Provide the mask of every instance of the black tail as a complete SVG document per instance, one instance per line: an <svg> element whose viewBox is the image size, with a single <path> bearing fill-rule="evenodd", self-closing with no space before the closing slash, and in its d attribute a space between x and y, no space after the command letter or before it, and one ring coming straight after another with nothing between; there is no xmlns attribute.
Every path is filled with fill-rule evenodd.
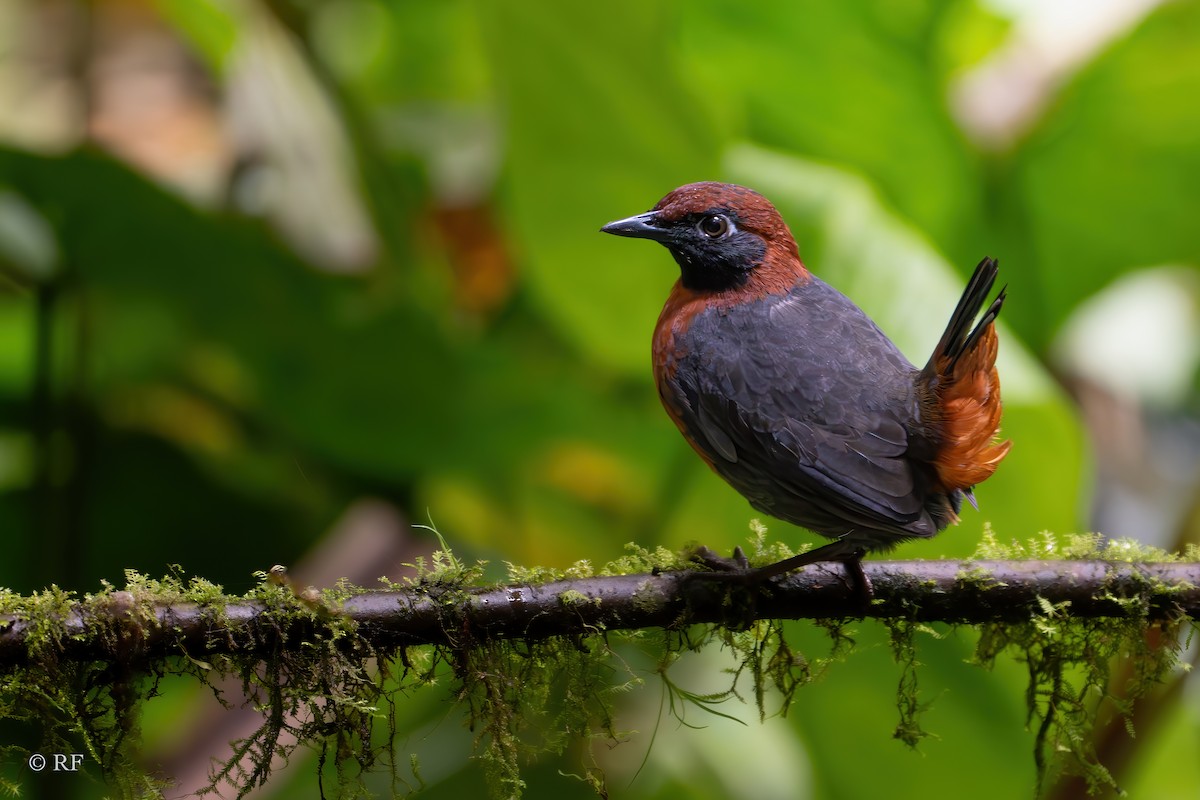
<svg viewBox="0 0 1200 800"><path fill-rule="evenodd" d="M982 333L996 318L1006 297L1006 286L1002 289L975 326L971 329L971 324L979 314L998 274L998 261L986 256L977 266L955 310L924 371L931 376L939 372L950 372L960 357L971 350Z"/></svg>

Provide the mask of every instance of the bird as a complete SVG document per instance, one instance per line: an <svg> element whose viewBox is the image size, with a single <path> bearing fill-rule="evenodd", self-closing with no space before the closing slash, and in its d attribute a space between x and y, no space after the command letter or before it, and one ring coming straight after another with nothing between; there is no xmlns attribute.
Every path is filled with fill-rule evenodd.
<svg viewBox="0 0 1200 800"><path fill-rule="evenodd" d="M664 408L695 452L757 510L831 539L831 543L753 570L739 549L730 561L703 547L701 560L761 581L813 563L840 562L867 597L873 590L862 568L863 557L913 539L926 539L958 521L964 499L978 509L973 488L991 476L1012 446L999 438L1001 407L995 322L1006 298L1007 286L987 303L999 272L996 259L980 260L927 363L918 369L853 301L806 269L791 231L770 201L751 189L730 183L698 182L673 189L649 211L603 225L602 233L652 240L665 246L679 266L679 275L658 318L652 341L653 376Z"/></svg>

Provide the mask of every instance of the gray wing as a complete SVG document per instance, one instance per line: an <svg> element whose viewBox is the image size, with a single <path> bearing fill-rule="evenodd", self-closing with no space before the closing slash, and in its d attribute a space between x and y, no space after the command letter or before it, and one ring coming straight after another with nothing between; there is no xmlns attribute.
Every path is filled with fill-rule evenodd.
<svg viewBox="0 0 1200 800"><path fill-rule="evenodd" d="M924 493L910 457L910 427L918 414L913 380L916 370L855 304L815 278L783 298L769 299L696 320L690 332L709 344L702 352L694 351L683 360L692 362L691 373L677 376L692 389L685 392L690 427L707 444L716 469L762 511L830 535L860 528L902 530L914 537L937 532L924 507Z"/></svg>

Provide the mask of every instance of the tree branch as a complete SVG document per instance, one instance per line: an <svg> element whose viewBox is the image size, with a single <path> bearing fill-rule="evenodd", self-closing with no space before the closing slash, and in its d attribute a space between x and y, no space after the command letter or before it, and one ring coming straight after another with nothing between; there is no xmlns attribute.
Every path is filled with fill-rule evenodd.
<svg viewBox="0 0 1200 800"><path fill-rule="evenodd" d="M295 600L317 610L315 614L270 615L265 601L233 598L222 605L138 601L128 592L115 592L92 604L76 604L67 612L60 640L60 659L155 658L185 652L193 655L274 650L282 639L301 637L323 618L351 620L365 641L380 647L438 644L451 646L504 638L532 640L556 636L580 636L607 630L679 626L694 623L744 624L755 619L864 617L968 623L1015 621L1053 613L1068 617L1200 617L1200 563L1130 563L1093 560L1048 561L938 561L866 562L863 569L874 586L874 598L866 608L839 565L818 565L761 586L747 586L711 573L678 572L595 577L478 589L447 588L436 583L405 590L369 592L350 597L334 610L315 600ZM23 664L30 632L45 621L0 615L0 664Z"/></svg>

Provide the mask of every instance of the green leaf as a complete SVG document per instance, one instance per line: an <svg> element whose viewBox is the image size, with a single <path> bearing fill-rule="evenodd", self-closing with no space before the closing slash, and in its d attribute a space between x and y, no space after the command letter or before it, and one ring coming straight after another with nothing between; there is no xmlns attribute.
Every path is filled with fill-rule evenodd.
<svg viewBox="0 0 1200 800"><path fill-rule="evenodd" d="M154 0L159 12L174 26L189 39L198 52L218 71L224 71L227 67L229 58L238 41L240 17L229 4L218 0Z"/></svg>
<svg viewBox="0 0 1200 800"><path fill-rule="evenodd" d="M883 14L879 3L867 0L797 5L788 3L748 4L725 0L708 0L692 4L683 24L684 51L707 90L743 120L745 135L754 141L868 174L885 200L951 252L976 242L981 216L980 167L946 108L945 94L950 53L943 54L945 25L962 26L961 15L945 16L945 3L892 3Z"/></svg>
<svg viewBox="0 0 1200 800"><path fill-rule="evenodd" d="M646 375L651 327L677 271L659 248L616 241L597 232L604 223L645 210L676 185L713 176L718 150L713 124L689 92L672 57L669 37L670 5L621 2L559 4L551 14L535 4L484 5L483 26L498 76L501 108L507 123L508 169L505 184L509 227L524 258L527 279L542 312L590 358Z"/></svg>
<svg viewBox="0 0 1200 800"><path fill-rule="evenodd" d="M1092 63L1063 92L1057 105L1017 154L1013 172L1017 182L1016 213L1027 223L1036 263L1029 275L1040 301L1013 314L1032 343L1041 347L1080 301L1128 270L1165 262L1200 262L1200 227L1196 223L1194 200L1200 177L1200 66L1196 44L1200 39L1200 6L1194 3L1163 4L1134 32Z"/></svg>

